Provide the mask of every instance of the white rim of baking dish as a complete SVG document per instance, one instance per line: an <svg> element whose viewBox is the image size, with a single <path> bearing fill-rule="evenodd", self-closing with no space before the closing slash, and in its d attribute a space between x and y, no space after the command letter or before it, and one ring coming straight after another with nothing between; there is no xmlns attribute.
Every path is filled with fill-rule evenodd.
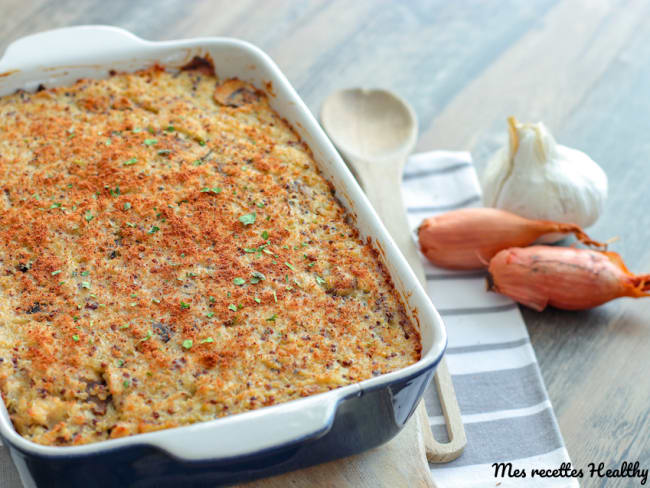
<svg viewBox="0 0 650 488"><path fill-rule="evenodd" d="M317 395L195 424L76 446L44 446L23 438L14 430L4 403L0 402L0 434L15 447L34 454L51 457L95 454L128 446L147 445L161 449L178 458L189 461L238 457L325 434L330 429L339 402L346 397L361 395L365 391L410 378L437 364L446 349L447 337L442 321L413 272L391 238L345 164L307 107L271 58L256 46L238 39L211 37L155 42L144 40L125 30L109 26L79 26L42 32L18 39L9 46L0 61L0 96L19 89L34 90L40 85L51 86L71 83L82 77L99 78L107 76L109 69L134 70L158 63L164 66L180 67L197 55L213 54L211 49L224 51L223 58L214 59L217 74L223 77L236 76L266 88L272 107L286 118L314 153L314 158L326 177L334 184L339 199L356 220L356 225L362 234L371 238L382 257L412 319L420 328L422 355L419 361L402 369Z"/></svg>

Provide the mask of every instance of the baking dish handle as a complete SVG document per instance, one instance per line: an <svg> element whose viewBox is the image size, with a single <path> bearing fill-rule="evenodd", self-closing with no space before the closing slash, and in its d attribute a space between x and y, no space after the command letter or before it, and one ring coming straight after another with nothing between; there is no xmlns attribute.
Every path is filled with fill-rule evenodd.
<svg viewBox="0 0 650 488"><path fill-rule="evenodd" d="M96 62L98 53L108 51L117 52L132 48L136 45L148 44L144 40L127 31L117 27L97 25L87 25L57 29L46 31L20 38L9 45L0 61L0 72L46 66L55 66L65 64L70 52L75 52L75 59L80 59L85 62Z"/></svg>
<svg viewBox="0 0 650 488"><path fill-rule="evenodd" d="M264 450L284 447L319 438L331 430L337 406L344 395L338 394L339 390L287 403L182 428L158 432L154 445L175 457L188 461L201 461L232 458L250 455Z"/></svg>

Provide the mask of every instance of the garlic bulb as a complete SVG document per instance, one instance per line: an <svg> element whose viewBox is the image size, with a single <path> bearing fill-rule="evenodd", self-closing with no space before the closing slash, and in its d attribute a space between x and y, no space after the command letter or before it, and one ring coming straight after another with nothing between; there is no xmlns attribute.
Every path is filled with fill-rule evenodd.
<svg viewBox="0 0 650 488"><path fill-rule="evenodd" d="M501 149L489 161L482 179L485 205L510 211L529 219L572 223L584 228L593 224L602 213L607 195L607 175L586 153L558 144L543 123L520 123L511 116L508 120L510 141L508 146ZM548 236L545 241L550 242L562 236Z"/></svg>

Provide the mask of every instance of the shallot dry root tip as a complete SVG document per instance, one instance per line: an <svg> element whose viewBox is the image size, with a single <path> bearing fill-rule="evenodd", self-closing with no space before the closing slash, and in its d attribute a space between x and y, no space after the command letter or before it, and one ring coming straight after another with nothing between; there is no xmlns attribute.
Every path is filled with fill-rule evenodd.
<svg viewBox="0 0 650 488"><path fill-rule="evenodd" d="M486 291L493 291L498 292L495 288L494 278L493 277L489 270L486 276Z"/></svg>

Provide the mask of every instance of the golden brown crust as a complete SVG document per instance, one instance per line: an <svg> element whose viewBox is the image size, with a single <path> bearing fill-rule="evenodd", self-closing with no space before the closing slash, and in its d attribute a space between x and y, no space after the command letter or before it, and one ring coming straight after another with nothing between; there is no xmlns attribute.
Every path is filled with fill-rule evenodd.
<svg viewBox="0 0 650 488"><path fill-rule="evenodd" d="M17 431L35 442L53 445L80 444L202 421L318 393L406 366L420 359L420 342L374 250L361 240L314 163L309 150L269 106L265 94L238 80L219 81L204 69L169 73L159 67L132 74L116 74L106 81L82 80L71 86L0 98L0 257L1 263L0 389Z"/></svg>

